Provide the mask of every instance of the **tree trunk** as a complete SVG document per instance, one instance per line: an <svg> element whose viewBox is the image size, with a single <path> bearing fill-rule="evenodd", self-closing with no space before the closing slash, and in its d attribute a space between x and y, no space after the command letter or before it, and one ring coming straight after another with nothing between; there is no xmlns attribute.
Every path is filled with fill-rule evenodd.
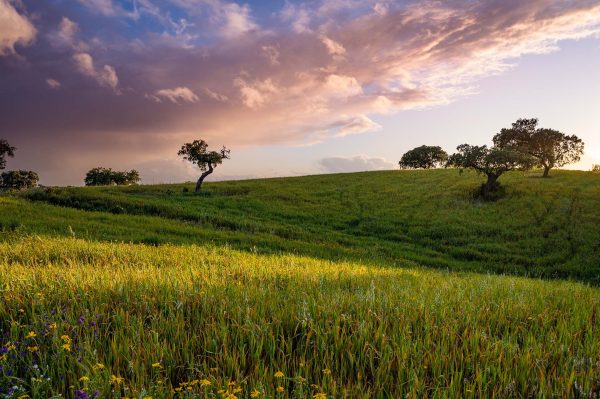
<svg viewBox="0 0 600 399"><path fill-rule="evenodd" d="M202 174L198 180L195 189L195 193L199 193L201 191L201 187L203 182L206 177L212 173L213 173L213 168L212 164L209 163L208 166L208 170L203 173Z"/></svg>
<svg viewBox="0 0 600 399"><path fill-rule="evenodd" d="M486 183L484 184L483 189L483 193L484 197L488 197L494 190L496 187L497 181L499 177L499 175L493 174L488 174L487 176L488 178Z"/></svg>
<svg viewBox="0 0 600 399"><path fill-rule="evenodd" d="M543 177L546 178L549 176L549 172L551 168L550 166L543 165L544 167Z"/></svg>

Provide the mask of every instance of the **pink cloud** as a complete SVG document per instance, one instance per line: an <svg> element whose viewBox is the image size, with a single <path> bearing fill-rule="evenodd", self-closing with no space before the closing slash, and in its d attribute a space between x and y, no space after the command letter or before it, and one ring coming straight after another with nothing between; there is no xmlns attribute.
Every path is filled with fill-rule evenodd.
<svg viewBox="0 0 600 399"><path fill-rule="evenodd" d="M11 3L7 0L0 0L0 56L16 53L15 46L20 45L26 46L31 44L35 39L37 31L27 17L19 13Z"/></svg>

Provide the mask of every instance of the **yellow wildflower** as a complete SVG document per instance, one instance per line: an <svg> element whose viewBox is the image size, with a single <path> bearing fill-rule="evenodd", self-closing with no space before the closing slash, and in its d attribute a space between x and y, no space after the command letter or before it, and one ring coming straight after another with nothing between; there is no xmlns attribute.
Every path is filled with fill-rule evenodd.
<svg viewBox="0 0 600 399"><path fill-rule="evenodd" d="M115 385L120 385L124 380L124 378L119 376L112 375L111 378L111 383Z"/></svg>
<svg viewBox="0 0 600 399"><path fill-rule="evenodd" d="M30 331L27 335L26 338L32 338L36 337L36 333L34 331Z"/></svg>
<svg viewBox="0 0 600 399"><path fill-rule="evenodd" d="M93 370L102 370L106 367L101 363L97 363L94 367L93 365Z"/></svg>
<svg viewBox="0 0 600 399"><path fill-rule="evenodd" d="M65 351L70 352L71 352L71 345L69 344L63 344L62 347Z"/></svg>
<svg viewBox="0 0 600 399"><path fill-rule="evenodd" d="M284 373L281 371L277 371L274 375L274 377L278 378L282 378L284 377Z"/></svg>
<svg viewBox="0 0 600 399"><path fill-rule="evenodd" d="M260 396L260 392L256 389L254 389L251 393L251 395L250 393L251 398L258 398Z"/></svg>
<svg viewBox="0 0 600 399"><path fill-rule="evenodd" d="M331 373L331 370L327 368L326 368L322 370L323 374L328 375L332 374Z"/></svg>
<svg viewBox="0 0 600 399"><path fill-rule="evenodd" d="M89 377L85 376L83 376L78 380L81 382L85 382L89 381Z"/></svg>
<svg viewBox="0 0 600 399"><path fill-rule="evenodd" d="M283 393L284 391L284 390L283 386L278 386L276 390L278 393Z"/></svg>
<svg viewBox="0 0 600 399"><path fill-rule="evenodd" d="M29 352L33 353L38 351L39 349L39 347L37 346L28 346L27 349Z"/></svg>
<svg viewBox="0 0 600 399"><path fill-rule="evenodd" d="M209 386L211 385L211 381L210 381L206 379L202 379L204 380L200 380L199 383L202 387Z"/></svg>
<svg viewBox="0 0 600 399"><path fill-rule="evenodd" d="M17 310L21 313L25 313L25 310L21 308L22 309Z"/></svg>
<svg viewBox="0 0 600 399"><path fill-rule="evenodd" d="M238 387L234 388L232 392L235 394L241 393L242 392L242 388Z"/></svg>
<svg viewBox="0 0 600 399"><path fill-rule="evenodd" d="M154 363L152 364L152 368L156 368L161 369L162 367L161 363L159 362Z"/></svg>
<svg viewBox="0 0 600 399"><path fill-rule="evenodd" d="M327 395L325 393L319 392L320 393L316 393L313 397L313 399L327 399Z"/></svg>
<svg viewBox="0 0 600 399"><path fill-rule="evenodd" d="M71 342L71 338L67 335L62 335L61 338L65 343L70 344Z"/></svg>
<svg viewBox="0 0 600 399"><path fill-rule="evenodd" d="M57 323L51 323L49 326L50 329L53 330L57 329Z"/></svg>

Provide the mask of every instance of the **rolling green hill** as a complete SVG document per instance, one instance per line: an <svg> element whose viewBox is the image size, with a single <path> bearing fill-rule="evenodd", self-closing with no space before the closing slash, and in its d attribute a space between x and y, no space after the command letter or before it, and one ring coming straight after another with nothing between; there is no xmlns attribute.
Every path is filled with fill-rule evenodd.
<svg viewBox="0 0 600 399"><path fill-rule="evenodd" d="M468 193L481 181L477 175L449 170L406 172L383 172L213 183L199 196L185 191L194 185L38 189L22 194L0 195L0 398L223 398L463 398L594 397L600 391L600 261L600 175L581 172L556 172L550 180L517 173L503 176L507 197L494 203L475 202ZM498 273L545 277L534 279Z"/></svg>
<svg viewBox="0 0 600 399"><path fill-rule="evenodd" d="M79 238L109 241L139 242L156 245L166 243L188 244L209 242L262 253L289 252L332 260L345 259L391 265L420 265L444 269L516 274L549 278L570 278L600 284L600 175L587 172L556 171L550 180L515 172L502 178L508 194L502 200L492 203L475 202L470 194L482 179L473 173L460 174L455 170L376 172L213 183L207 185L204 195L182 192L194 185L174 185L90 188L57 188L33 191L23 196L34 203L16 197L0 198L4 209L0 221L6 230L17 225L22 232L65 236L73 234Z"/></svg>

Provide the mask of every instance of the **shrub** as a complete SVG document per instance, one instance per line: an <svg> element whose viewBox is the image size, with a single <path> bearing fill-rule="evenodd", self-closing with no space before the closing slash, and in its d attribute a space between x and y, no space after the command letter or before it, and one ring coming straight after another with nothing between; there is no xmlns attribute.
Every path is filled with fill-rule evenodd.
<svg viewBox="0 0 600 399"><path fill-rule="evenodd" d="M110 168L97 167L87 172L84 182L86 186L95 186L118 185L128 185L137 184L140 180L139 171L133 170L126 172L114 171Z"/></svg>
<svg viewBox="0 0 600 399"><path fill-rule="evenodd" d="M39 180L39 176L35 172L31 171L17 170L19 171L13 171L3 172L0 176L0 188L7 189L21 190L36 187Z"/></svg>

